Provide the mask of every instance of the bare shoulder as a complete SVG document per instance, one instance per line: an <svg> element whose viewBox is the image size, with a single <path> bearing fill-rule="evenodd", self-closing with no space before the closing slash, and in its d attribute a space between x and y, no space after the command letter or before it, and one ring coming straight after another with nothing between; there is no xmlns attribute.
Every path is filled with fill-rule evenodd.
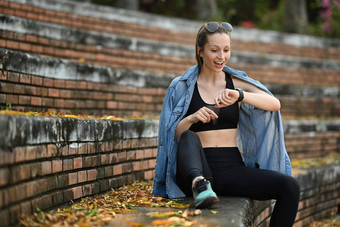
<svg viewBox="0 0 340 227"><path fill-rule="evenodd" d="M257 93L265 93L265 92L257 87L250 83L240 79L232 76L233 83L235 88L240 88L244 90L245 91Z"/></svg>

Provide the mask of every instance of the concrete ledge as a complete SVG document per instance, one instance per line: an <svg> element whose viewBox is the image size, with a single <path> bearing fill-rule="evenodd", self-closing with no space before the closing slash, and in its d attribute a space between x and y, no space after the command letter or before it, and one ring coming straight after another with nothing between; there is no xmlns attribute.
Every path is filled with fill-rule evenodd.
<svg viewBox="0 0 340 227"><path fill-rule="evenodd" d="M47 9L70 13L77 15L88 16L123 22L124 23L129 23L136 24L148 27L154 27L163 29L167 29L175 31L190 32L196 33L202 23L183 19L167 17L139 12L96 5L88 3L79 4L79 1L62 0L54 1L52 5L50 0L10 0L13 2L30 5ZM322 48L333 47L340 48L340 39L331 39L286 33L282 33L273 31L265 31L257 29L253 29L251 30L242 28L235 26L233 33L233 38L248 41L256 40L265 43L282 43L299 47L310 46Z"/></svg>
<svg viewBox="0 0 340 227"><path fill-rule="evenodd" d="M167 89L172 79L179 75L169 74L160 74L136 70L131 70L86 64L78 63L63 59L53 58L48 58L36 55L0 48L0 69L41 76L48 78L68 80L86 81L121 85L137 87L143 87ZM265 83L265 84L274 94L278 95L306 97L330 97L338 99L340 96L340 87L324 87L304 86L298 85L294 86L281 84Z"/></svg>
<svg viewBox="0 0 340 227"><path fill-rule="evenodd" d="M154 138L158 136L158 120L128 120L122 121L102 120L82 119L51 117L22 116L18 115L0 115L0 128L5 129L0 132L0 148L12 148L20 146L47 144L63 144L78 143L115 141L127 139Z"/></svg>
<svg viewBox="0 0 340 227"><path fill-rule="evenodd" d="M193 46L153 41L116 35L112 34L107 34L100 32L71 29L67 27L55 24L46 23L12 16L0 15L0 29L6 31L22 34L30 34L48 38L54 40L60 40L78 44L91 45L95 45L97 49L108 48L157 54L164 56L174 56L189 59L193 59L195 55ZM337 61L318 59L317 60L305 58L289 56L283 56L272 54L266 54L266 55L250 52L238 51L234 50L233 53L233 57L230 59L230 63L237 64L245 64L266 65L274 67L291 68L300 68L319 69L333 71L340 71L340 67Z"/></svg>

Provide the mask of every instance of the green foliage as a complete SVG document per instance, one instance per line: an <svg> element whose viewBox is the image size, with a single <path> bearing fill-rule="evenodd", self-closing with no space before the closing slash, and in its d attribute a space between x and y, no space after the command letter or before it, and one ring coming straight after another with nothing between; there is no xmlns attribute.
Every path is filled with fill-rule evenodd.
<svg viewBox="0 0 340 227"><path fill-rule="evenodd" d="M285 0L255 0L251 1L247 0L215 0L217 4L217 13L206 20L227 21L236 26L256 27L260 29L271 30L284 31L283 22L284 22L285 8L284 6ZM340 37L340 0L306 0L309 25L309 31L311 35L331 37ZM139 0L139 7L141 11L168 16L195 20L199 20L196 7L196 0ZM116 7L123 7L123 0L92 0L93 3ZM325 7L329 2L329 6Z"/></svg>
<svg viewBox="0 0 340 227"><path fill-rule="evenodd" d="M12 106L10 101L8 100L7 99L5 103L6 105L6 110L12 110Z"/></svg>

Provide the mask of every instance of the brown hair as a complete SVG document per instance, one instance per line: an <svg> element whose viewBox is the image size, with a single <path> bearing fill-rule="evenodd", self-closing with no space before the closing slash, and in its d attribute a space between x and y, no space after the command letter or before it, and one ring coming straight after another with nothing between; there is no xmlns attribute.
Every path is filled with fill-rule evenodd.
<svg viewBox="0 0 340 227"><path fill-rule="evenodd" d="M196 39L196 59L199 71L199 74L203 65L203 60L200 56L199 54L198 47L200 47L202 51L204 49L204 45L206 44L208 39L208 35L211 35L217 33L224 33L228 35L230 38L230 33L228 30L221 26L218 27L216 31L212 32L209 32L206 27L207 25L207 23L206 23L202 25L197 34Z"/></svg>

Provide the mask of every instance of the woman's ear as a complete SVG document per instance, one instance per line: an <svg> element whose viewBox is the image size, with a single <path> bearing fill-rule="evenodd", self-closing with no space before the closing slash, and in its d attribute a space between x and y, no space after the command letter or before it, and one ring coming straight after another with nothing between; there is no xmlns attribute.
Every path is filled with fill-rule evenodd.
<svg viewBox="0 0 340 227"><path fill-rule="evenodd" d="M202 51L203 51L201 47L197 47L197 52L200 57L202 57Z"/></svg>

